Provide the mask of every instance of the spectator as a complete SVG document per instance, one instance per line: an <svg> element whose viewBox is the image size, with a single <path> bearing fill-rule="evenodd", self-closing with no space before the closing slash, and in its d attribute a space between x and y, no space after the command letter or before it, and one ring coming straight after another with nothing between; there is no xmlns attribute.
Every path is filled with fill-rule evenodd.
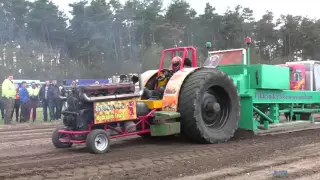
<svg viewBox="0 0 320 180"><path fill-rule="evenodd" d="M14 103L16 95L16 92L15 87L13 81L13 75L14 74L10 73L7 79L4 80L2 84L2 93L3 103L5 106L5 118L4 123L7 124L11 124L12 122L11 114L12 114L14 107Z"/></svg>
<svg viewBox="0 0 320 180"><path fill-rule="evenodd" d="M60 99L60 95L63 96L65 96L65 91L63 87L64 86L59 86L59 104L60 102L59 109L60 107L59 112L59 113L57 117L57 119L61 119L61 115L63 107L63 105L64 101Z"/></svg>
<svg viewBox="0 0 320 180"><path fill-rule="evenodd" d="M22 82L22 86L19 90L20 101L21 109L21 117L20 122L26 122L29 118L29 94L27 89L26 86L27 85L25 81Z"/></svg>
<svg viewBox="0 0 320 180"><path fill-rule="evenodd" d="M50 116L51 120L58 120L58 118L62 115L58 115L61 114L60 109L60 91L56 80L53 80L51 85L49 87L49 106Z"/></svg>
<svg viewBox="0 0 320 180"><path fill-rule="evenodd" d="M1 96L0 99L0 108L2 120L6 119L5 118L5 114L4 111L5 107L3 102L3 98ZM0 93L1 95L2 93L3 92Z"/></svg>
<svg viewBox="0 0 320 180"><path fill-rule="evenodd" d="M71 82L73 83L71 84L72 88L76 88L77 86L77 81L75 80Z"/></svg>
<svg viewBox="0 0 320 180"><path fill-rule="evenodd" d="M43 118L45 119L42 119L46 122L48 118L48 114L47 112L49 105L49 81L45 81L45 83L41 88L39 93L39 97L42 104L43 110Z"/></svg>
<svg viewBox="0 0 320 180"><path fill-rule="evenodd" d="M35 122L36 118L36 112L39 101L39 90L36 86L35 82L33 82L32 81L30 89L29 87L28 89L29 97L30 97L29 106L29 120L31 116L31 111L33 112L32 115L32 121Z"/></svg>
<svg viewBox="0 0 320 180"><path fill-rule="evenodd" d="M15 110L16 118L16 122L20 121L19 120L19 114L20 106L19 91L19 85L17 84L15 84L16 92L16 97L15 99L14 108L12 112L11 119L13 116Z"/></svg>

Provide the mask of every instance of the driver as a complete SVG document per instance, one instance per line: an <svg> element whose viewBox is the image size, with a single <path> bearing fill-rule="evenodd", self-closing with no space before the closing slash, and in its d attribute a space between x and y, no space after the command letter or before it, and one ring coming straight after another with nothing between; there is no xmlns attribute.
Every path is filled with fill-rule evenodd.
<svg viewBox="0 0 320 180"><path fill-rule="evenodd" d="M159 94L160 97L162 97L165 89L166 85L173 74L180 70L180 67L182 63L182 58L179 56L174 56L171 61L172 67L172 71L171 73L167 71L163 73L157 78L158 82L157 81L158 85L157 89L155 89L155 92ZM185 63L184 61L186 67L191 67L191 63L190 59L186 58L185 59Z"/></svg>
<svg viewBox="0 0 320 180"><path fill-rule="evenodd" d="M176 56L172 58L172 61L171 59L173 73L177 72L178 71L179 71L181 63L182 63L182 58L178 56Z"/></svg>
<svg viewBox="0 0 320 180"><path fill-rule="evenodd" d="M176 57L172 58L172 61L171 59L173 73L174 73L180 70L180 67L182 62L182 58L178 56L174 56ZM192 63L190 59L186 57L184 61L184 67L192 67Z"/></svg>
<svg viewBox="0 0 320 180"><path fill-rule="evenodd" d="M174 56L176 57L173 57L171 61L172 67L172 72L164 71L166 72L162 72L161 71L160 76L157 77L158 88L162 88L164 90L165 87L168 81L172 75L176 72L180 70L180 66L182 62L182 58L178 56Z"/></svg>
<svg viewBox="0 0 320 180"><path fill-rule="evenodd" d="M157 88L153 90L150 90L146 89L145 92L147 97L151 97L150 96L162 98L167 83L173 74L180 70L180 67L182 62L182 58L180 56L176 56L172 58L171 62L172 66L172 70L171 72L169 71L162 72L159 74L161 75L156 78ZM189 58L185 58L184 67L192 67L192 64L190 59Z"/></svg>

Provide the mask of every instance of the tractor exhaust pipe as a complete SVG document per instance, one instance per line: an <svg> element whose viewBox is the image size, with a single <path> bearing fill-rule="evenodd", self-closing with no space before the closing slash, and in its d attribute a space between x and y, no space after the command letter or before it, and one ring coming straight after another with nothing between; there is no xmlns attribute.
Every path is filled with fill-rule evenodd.
<svg viewBox="0 0 320 180"><path fill-rule="evenodd" d="M131 79L132 82L135 86L135 92L140 94L141 97L142 93L142 92L144 88L142 76L143 75L139 74L137 75L139 76L133 75Z"/></svg>
<svg viewBox="0 0 320 180"><path fill-rule="evenodd" d="M141 74L138 74L138 77L135 76L135 78L134 85L138 80L139 86L139 92L137 93L129 94L111 95L105 96L93 97L89 97L86 93L82 93L82 99L87 102L105 101L115 100L119 99L134 98L139 98L143 93L143 91L144 87L142 78Z"/></svg>
<svg viewBox="0 0 320 180"><path fill-rule="evenodd" d="M140 74L138 75L139 89L139 94L140 96L143 94L143 90L144 89L143 85L144 87L143 82L142 75Z"/></svg>
<svg viewBox="0 0 320 180"><path fill-rule="evenodd" d="M85 93L83 93L82 96L83 100L87 102L93 102L100 101L113 100L129 98L136 98L141 96L138 94L131 94L115 95L104 96L94 97L87 97L89 96Z"/></svg>

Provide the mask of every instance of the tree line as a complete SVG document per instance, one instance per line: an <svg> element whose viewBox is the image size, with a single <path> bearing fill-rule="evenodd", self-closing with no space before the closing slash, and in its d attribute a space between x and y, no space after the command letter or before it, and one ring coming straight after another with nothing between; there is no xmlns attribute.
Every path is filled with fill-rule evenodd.
<svg viewBox="0 0 320 180"><path fill-rule="evenodd" d="M198 60L203 61L207 52L204 46L207 41L212 42L214 50L238 48L244 47L244 38L249 35L253 40L251 55L253 63L279 64L288 61L304 60L309 59L320 60L320 20L296 15L282 15L276 18L271 11L267 11L260 19L255 20L252 9L239 5L231 9L227 9L224 14L218 14L213 4L207 3L203 12L198 13L184 0L173 0L165 9L162 0L129 0L122 4L117 0L101 0L83 1L70 4L72 18L68 19L65 12L61 12L57 5L48 0L38 0L31 2L24 0L0 0L0 77L4 78L9 69L15 72L16 78L41 79L86 78L106 78L116 73L139 72L157 67L163 48L194 45L198 51Z"/></svg>

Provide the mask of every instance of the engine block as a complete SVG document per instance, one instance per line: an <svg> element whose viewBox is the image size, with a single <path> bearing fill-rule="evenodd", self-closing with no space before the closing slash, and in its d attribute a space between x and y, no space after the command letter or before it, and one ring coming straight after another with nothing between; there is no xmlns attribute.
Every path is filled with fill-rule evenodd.
<svg viewBox="0 0 320 180"><path fill-rule="evenodd" d="M88 124L94 119L94 111L93 107L95 102L116 101L118 100L134 98L140 97L140 94L136 90L136 84L142 77L136 77L132 79L132 82L117 83L103 84L95 84L87 86L70 87L67 94L67 97L65 97L67 103L65 111L63 113L64 117L63 118L64 125L73 129L86 129ZM138 84L141 85L141 83Z"/></svg>
<svg viewBox="0 0 320 180"><path fill-rule="evenodd" d="M87 94L88 97L108 96L112 95L129 94L136 92L135 91L135 85L132 83L113 83L111 84L99 85L95 85L85 86L79 87L80 92L83 93Z"/></svg>

